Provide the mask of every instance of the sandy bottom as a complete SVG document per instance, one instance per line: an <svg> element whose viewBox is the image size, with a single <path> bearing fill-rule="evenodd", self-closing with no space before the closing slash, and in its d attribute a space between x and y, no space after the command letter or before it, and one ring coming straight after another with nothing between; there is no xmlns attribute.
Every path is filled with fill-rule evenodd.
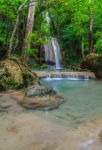
<svg viewBox="0 0 102 150"><path fill-rule="evenodd" d="M22 108L15 101L10 98L9 93L5 93L7 94L0 94L0 150L102 150L102 145L99 139L99 134L102 128L102 120L100 119L97 120L84 125L76 129L67 129L60 125L53 122L51 122L40 117L36 115L33 110L31 111Z"/></svg>

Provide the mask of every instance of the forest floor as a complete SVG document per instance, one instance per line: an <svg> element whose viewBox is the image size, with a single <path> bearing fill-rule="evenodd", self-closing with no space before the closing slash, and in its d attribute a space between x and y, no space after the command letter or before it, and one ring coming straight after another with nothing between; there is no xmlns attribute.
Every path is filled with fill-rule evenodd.
<svg viewBox="0 0 102 150"><path fill-rule="evenodd" d="M102 150L102 143L101 143L99 138L99 134L102 128L102 119L98 119L93 122L86 124L83 126L76 129L70 130L68 130L62 126L52 122L45 120L35 114L37 113L33 110L27 110L21 107L15 100L11 99L10 95L10 91L5 93L1 93L0 96L0 150Z"/></svg>

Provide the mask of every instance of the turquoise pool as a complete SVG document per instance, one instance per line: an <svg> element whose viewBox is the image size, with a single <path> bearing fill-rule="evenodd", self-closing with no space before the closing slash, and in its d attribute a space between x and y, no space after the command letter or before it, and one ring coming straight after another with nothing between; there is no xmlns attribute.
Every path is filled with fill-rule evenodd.
<svg viewBox="0 0 102 150"><path fill-rule="evenodd" d="M50 120L65 126L70 128L71 127L76 128L79 126L91 121L93 121L98 117L102 117L102 81L97 81L89 80L83 81L85 80L70 80L65 80L67 79L61 80L56 79L52 80L41 80L41 83L45 85L49 86L53 88L60 94L63 96L65 101L59 108L48 112L49 111L41 112L37 112L40 116L46 118L44 119Z"/></svg>

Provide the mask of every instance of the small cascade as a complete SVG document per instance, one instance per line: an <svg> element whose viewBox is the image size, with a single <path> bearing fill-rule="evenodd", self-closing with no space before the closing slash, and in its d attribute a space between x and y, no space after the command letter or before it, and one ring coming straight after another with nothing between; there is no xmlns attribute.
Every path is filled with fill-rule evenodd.
<svg viewBox="0 0 102 150"><path fill-rule="evenodd" d="M45 17L47 23L50 27L50 19L49 14L50 13L46 12Z"/></svg>
<svg viewBox="0 0 102 150"><path fill-rule="evenodd" d="M60 60L61 56L60 58L60 50L57 38L53 37L51 37L48 39L48 43L44 45L45 57L46 62L50 64L55 64L56 65L56 69L59 69L57 70L61 69ZM50 28L50 25L51 19L49 15L49 12L46 12L45 15L46 24L48 25L48 28Z"/></svg>
<svg viewBox="0 0 102 150"><path fill-rule="evenodd" d="M48 43L44 45L45 57L46 62L53 63L55 63L56 67L56 69L61 69L60 61L61 57L60 50L57 38L51 37L48 42Z"/></svg>
<svg viewBox="0 0 102 150"><path fill-rule="evenodd" d="M56 68L57 69L61 69L60 60L60 50L58 42L56 38L52 38L52 44L55 56Z"/></svg>

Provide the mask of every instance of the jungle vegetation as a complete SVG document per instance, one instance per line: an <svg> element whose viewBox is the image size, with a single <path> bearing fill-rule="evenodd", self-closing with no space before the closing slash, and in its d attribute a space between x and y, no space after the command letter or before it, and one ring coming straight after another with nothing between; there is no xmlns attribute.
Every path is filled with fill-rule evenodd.
<svg viewBox="0 0 102 150"><path fill-rule="evenodd" d="M94 53L102 54L102 1L100 0L0 0L0 59L6 56L12 55L16 55L22 58L28 63L30 58L32 64L36 66L42 65L44 62L44 58L42 54L43 52L43 46L47 41L50 36L56 36L59 42L62 54L62 63L66 68L69 63L77 63L81 61L87 54ZM50 29L46 22L45 17L46 12L48 12L51 19Z"/></svg>

